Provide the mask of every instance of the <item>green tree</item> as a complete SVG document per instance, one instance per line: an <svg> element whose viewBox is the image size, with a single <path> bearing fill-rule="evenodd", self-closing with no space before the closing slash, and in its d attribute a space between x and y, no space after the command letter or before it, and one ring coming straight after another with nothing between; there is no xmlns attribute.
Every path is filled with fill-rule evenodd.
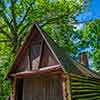
<svg viewBox="0 0 100 100"><path fill-rule="evenodd" d="M81 1L80 3L75 0L40 0L5 0L1 0L0 3L0 13L1 17L0 18L1 20L0 31L6 38L6 40L1 40L1 42L10 42L10 44L14 47L13 50L16 51L20 46L21 40L22 42L23 37L26 33L28 29L32 23L33 22L37 22L39 23L41 27L46 27L45 29L45 31L47 27L51 28L48 26L50 25L53 30L61 31L60 33L64 35L63 33L64 31L68 34L73 33L71 32L66 32L69 31L73 31L73 26L72 24L76 22L75 19L75 15L79 14L80 9L81 5ZM60 28L60 30L57 29L59 26ZM54 27L54 28L52 27L53 25ZM55 28L56 26L56 29Z"/></svg>
<svg viewBox="0 0 100 100"><path fill-rule="evenodd" d="M93 70L99 71L100 69L100 59L99 61L100 53L100 19L96 19L96 20L89 22L87 22L85 28L77 33L80 33L78 34L80 37L80 42L78 43L78 47L81 48L89 48L91 50L90 55L92 62L93 60L93 65L91 66L95 69Z"/></svg>
<svg viewBox="0 0 100 100"><path fill-rule="evenodd" d="M12 62L14 58L14 54L16 53L18 49L21 45L21 43L24 39L24 37L31 26L33 22L38 22L38 23L41 27L43 29L52 37L53 37L54 41L56 42L61 46L73 52L74 52L74 46L72 38L73 37L74 29L75 29L74 24L78 22L75 19L75 18L80 12L82 8L82 0L0 0L0 63L1 61L0 68L0 90L2 91L0 95L1 95L0 100L5 100L5 97L10 94L9 90L9 86L8 82L4 81L5 76L9 68L8 66L10 62Z"/></svg>

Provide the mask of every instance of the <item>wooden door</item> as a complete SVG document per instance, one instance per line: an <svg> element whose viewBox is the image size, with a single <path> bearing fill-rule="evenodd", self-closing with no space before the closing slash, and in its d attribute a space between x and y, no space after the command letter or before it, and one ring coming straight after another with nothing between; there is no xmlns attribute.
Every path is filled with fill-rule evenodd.
<svg viewBox="0 0 100 100"><path fill-rule="evenodd" d="M24 82L23 96L23 100L63 100L63 98L61 88L61 83L58 77L57 76L49 77L45 76L47 77L38 77L29 79L25 79Z"/></svg>

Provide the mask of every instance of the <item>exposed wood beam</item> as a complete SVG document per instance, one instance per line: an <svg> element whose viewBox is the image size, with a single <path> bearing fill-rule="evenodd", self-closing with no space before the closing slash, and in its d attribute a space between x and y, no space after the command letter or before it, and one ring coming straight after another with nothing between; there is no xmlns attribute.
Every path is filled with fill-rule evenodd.
<svg viewBox="0 0 100 100"><path fill-rule="evenodd" d="M51 67L48 69L35 70L22 72L17 73L13 74L10 74L10 77L16 77L14 76L18 77L22 76L21 77L27 76L25 77L35 75L48 74L46 75L51 74L57 72L55 73L59 72L62 73L63 72L58 64L57 66L56 64L56 67ZM58 66L59 66L59 67L58 68Z"/></svg>
<svg viewBox="0 0 100 100"><path fill-rule="evenodd" d="M59 63L58 65L46 66L42 68L38 69L41 70L47 70L55 68L60 67Z"/></svg>
<svg viewBox="0 0 100 100"><path fill-rule="evenodd" d="M29 58L29 69L32 70L32 62L31 53L31 49L32 45L28 48Z"/></svg>
<svg viewBox="0 0 100 100"><path fill-rule="evenodd" d="M40 69L40 66L43 54L43 50L44 40L41 41L40 52L40 56L39 67Z"/></svg>
<svg viewBox="0 0 100 100"><path fill-rule="evenodd" d="M66 78L66 84L64 85L68 86L66 88L67 92L66 90L67 95L66 95L68 98L68 100L72 100L71 91L71 80L69 75L67 75Z"/></svg>

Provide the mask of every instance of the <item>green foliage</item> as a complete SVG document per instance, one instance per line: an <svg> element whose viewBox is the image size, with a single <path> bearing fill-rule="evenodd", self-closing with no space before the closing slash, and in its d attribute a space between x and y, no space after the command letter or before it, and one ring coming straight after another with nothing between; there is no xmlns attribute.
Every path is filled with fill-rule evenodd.
<svg viewBox="0 0 100 100"><path fill-rule="evenodd" d="M11 88L8 81L6 80L5 80L8 70L9 66L8 68L9 62L11 62L11 50L8 43L2 43L0 46L0 100L5 100L7 95L8 97L10 94Z"/></svg>
<svg viewBox="0 0 100 100"><path fill-rule="evenodd" d="M14 51L16 51L16 49L20 47L20 44L27 31L32 23L33 22L38 22L41 26L42 27L46 27L48 25L53 25L57 27L60 27L61 30L59 31L65 31L65 32L69 31L73 31L73 24L76 23L75 16L76 15L78 15L81 9L81 0L80 3L75 0L34 0L36 1L28 0L6 0L8 1L1 0L1 17L0 17L2 21L0 27L1 25L0 30L4 36L5 34L8 40L9 38L10 44L14 47ZM61 34L64 35L64 32ZM68 32L67 34L70 34L71 32L70 33ZM54 30L52 26L51 28ZM65 28L66 26L66 30ZM3 27L4 26L6 27ZM5 30L5 33L4 32Z"/></svg>
<svg viewBox="0 0 100 100"><path fill-rule="evenodd" d="M73 33L75 33L76 34L74 30L75 29L74 24L78 22L74 18L78 15L82 8L81 6L82 4L82 0L40 0L0 0L0 63L0 89L1 91L0 100L5 100L5 97L11 94L9 94L11 89L10 88L9 84L6 80L5 82L5 77L8 71L9 67L9 63L13 61L15 55L18 49L21 45L22 40L23 42L24 37L27 33L27 32L30 28L33 22L38 22L42 29L48 33L54 40L60 46L65 48L71 52L74 52L76 48L75 47L72 39L73 37Z"/></svg>
<svg viewBox="0 0 100 100"><path fill-rule="evenodd" d="M100 71L100 59L99 61L100 54L100 19L98 19L90 23L87 23L88 28L87 28L91 34L91 35L94 34L94 35L91 39L91 46L93 49L92 53L93 65L95 69L95 70Z"/></svg>
<svg viewBox="0 0 100 100"><path fill-rule="evenodd" d="M100 53L100 19L96 19L98 20L95 20L91 22L87 22L85 28L77 32L78 34L78 39L80 40L77 46L77 47L83 49L81 48L85 49L87 48L91 51L89 52L92 62L93 60L93 65L92 66L94 70L99 71L100 69L100 59L99 61Z"/></svg>

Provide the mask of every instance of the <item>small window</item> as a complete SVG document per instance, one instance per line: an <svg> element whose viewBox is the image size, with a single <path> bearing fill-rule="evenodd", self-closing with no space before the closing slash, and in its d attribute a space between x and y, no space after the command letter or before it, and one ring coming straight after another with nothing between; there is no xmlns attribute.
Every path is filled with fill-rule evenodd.
<svg viewBox="0 0 100 100"><path fill-rule="evenodd" d="M30 52L30 61L32 69L31 67L32 70L38 69L40 61L40 49L41 43L35 43L31 45Z"/></svg>

